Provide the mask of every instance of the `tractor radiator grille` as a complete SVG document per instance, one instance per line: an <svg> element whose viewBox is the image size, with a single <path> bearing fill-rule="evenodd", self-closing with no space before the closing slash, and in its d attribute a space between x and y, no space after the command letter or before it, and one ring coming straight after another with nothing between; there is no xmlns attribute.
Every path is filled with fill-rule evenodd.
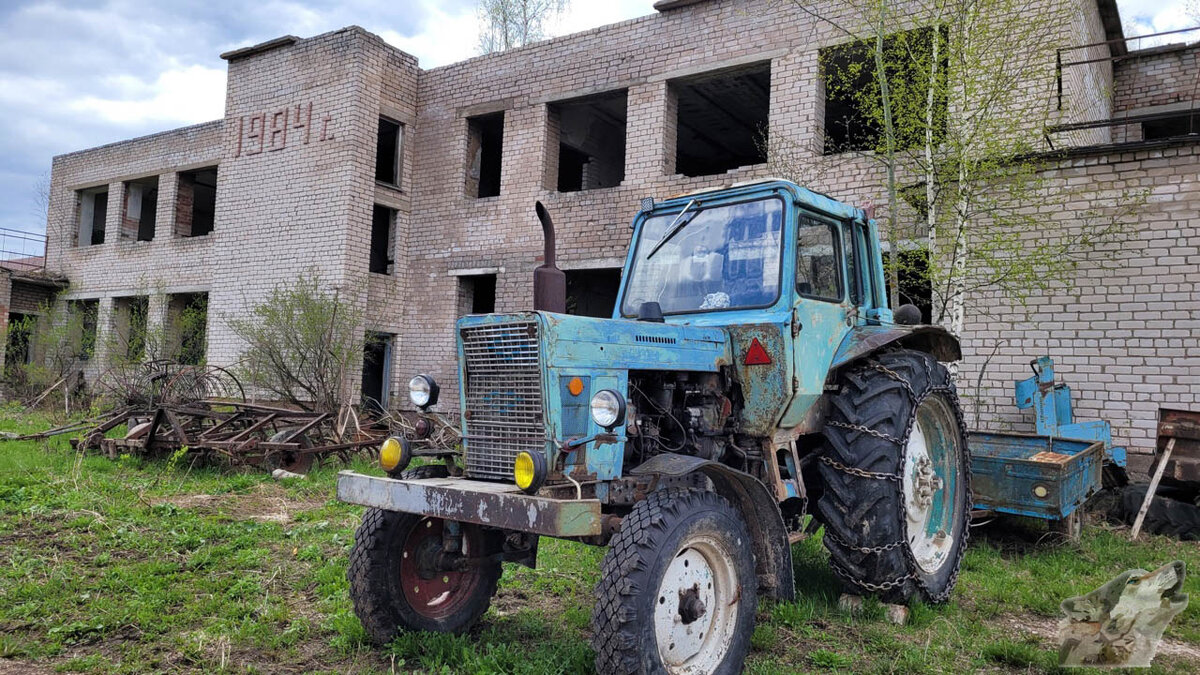
<svg viewBox="0 0 1200 675"><path fill-rule="evenodd" d="M494 480L512 480L513 461L519 451L544 452L545 430L539 362L538 326L536 320L465 328L462 332L465 373L466 418L463 422L466 437L465 472L467 477Z"/></svg>

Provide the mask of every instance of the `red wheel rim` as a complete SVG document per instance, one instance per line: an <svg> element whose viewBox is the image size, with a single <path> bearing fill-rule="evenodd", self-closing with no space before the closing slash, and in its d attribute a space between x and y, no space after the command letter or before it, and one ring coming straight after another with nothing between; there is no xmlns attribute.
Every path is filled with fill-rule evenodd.
<svg viewBox="0 0 1200 675"><path fill-rule="evenodd" d="M417 522L407 536L401 553L400 580L405 599L416 612L429 619L442 619L455 613L469 601L479 583L480 577L478 568L472 568L465 571L439 571L436 562L442 549L443 520L427 518ZM470 528L463 527L463 551L468 555L474 550Z"/></svg>

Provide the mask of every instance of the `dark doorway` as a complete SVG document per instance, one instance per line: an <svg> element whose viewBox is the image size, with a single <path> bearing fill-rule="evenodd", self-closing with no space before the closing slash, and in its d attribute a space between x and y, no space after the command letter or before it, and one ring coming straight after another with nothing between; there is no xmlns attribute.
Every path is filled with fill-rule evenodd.
<svg viewBox="0 0 1200 675"><path fill-rule="evenodd" d="M364 409L376 412L386 411L389 403L388 388L393 335L384 333L368 333L364 345L364 354L362 376L362 397Z"/></svg>
<svg viewBox="0 0 1200 675"><path fill-rule="evenodd" d="M617 268L602 268L597 269L569 270L565 272L567 285L567 313L582 316L605 318L612 318L621 278L621 270Z"/></svg>
<svg viewBox="0 0 1200 675"><path fill-rule="evenodd" d="M9 313L8 318L8 328L4 367L9 368L30 363L31 352L30 347L35 320L35 316L19 313Z"/></svg>

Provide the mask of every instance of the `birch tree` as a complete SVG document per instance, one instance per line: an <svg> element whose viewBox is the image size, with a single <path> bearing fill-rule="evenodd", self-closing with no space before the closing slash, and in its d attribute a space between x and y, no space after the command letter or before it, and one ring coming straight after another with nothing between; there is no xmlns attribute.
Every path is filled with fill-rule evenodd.
<svg viewBox="0 0 1200 675"><path fill-rule="evenodd" d="M1060 188L1046 180L1044 129L1055 121L1052 100L1054 53L1064 43L1054 15L1030 13L1019 0L850 0L840 5L835 19L809 0L791 0L797 8L871 56L853 61L821 59L827 93L852 99L863 124L877 130L874 140L853 150L883 166L888 200L886 231L892 247L888 274L892 307L897 307L903 243L927 239L929 255L906 274L925 276L932 289L932 320L961 333L970 300L995 291L1019 303L1056 286L1071 285L1078 264L1103 259L1103 247L1123 237L1123 220L1137 200L1126 194L1123 209L1110 204L1085 216L1088 225L1065 237L1053 217L1051 204L1069 201ZM987 314L988 306L975 306L970 310Z"/></svg>
<svg viewBox="0 0 1200 675"><path fill-rule="evenodd" d="M571 0L479 0L477 10L481 26L479 49L482 54L498 52L521 46L545 38L548 25L566 11Z"/></svg>

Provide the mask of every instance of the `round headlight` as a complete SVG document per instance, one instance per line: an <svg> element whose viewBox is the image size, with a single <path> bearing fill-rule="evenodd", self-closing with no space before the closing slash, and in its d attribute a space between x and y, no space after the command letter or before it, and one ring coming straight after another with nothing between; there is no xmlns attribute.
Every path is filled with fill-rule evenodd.
<svg viewBox="0 0 1200 675"><path fill-rule="evenodd" d="M411 450L406 440L396 437L389 437L380 445L380 465L387 473L392 474L402 472L407 466L411 460Z"/></svg>
<svg viewBox="0 0 1200 675"><path fill-rule="evenodd" d="M415 406L424 409L437 403L439 387L431 376L421 374L414 377L410 380L409 385L410 399Z"/></svg>
<svg viewBox="0 0 1200 675"><path fill-rule="evenodd" d="M594 422L605 429L611 429L624 421L626 406L624 399L617 391L605 389L599 392L593 396L590 403L591 415Z"/></svg>
<svg viewBox="0 0 1200 675"><path fill-rule="evenodd" d="M545 456L539 452L520 451L516 456L514 461L513 472L514 481L521 490L529 494L533 494L537 492L545 481L547 474L547 466Z"/></svg>

